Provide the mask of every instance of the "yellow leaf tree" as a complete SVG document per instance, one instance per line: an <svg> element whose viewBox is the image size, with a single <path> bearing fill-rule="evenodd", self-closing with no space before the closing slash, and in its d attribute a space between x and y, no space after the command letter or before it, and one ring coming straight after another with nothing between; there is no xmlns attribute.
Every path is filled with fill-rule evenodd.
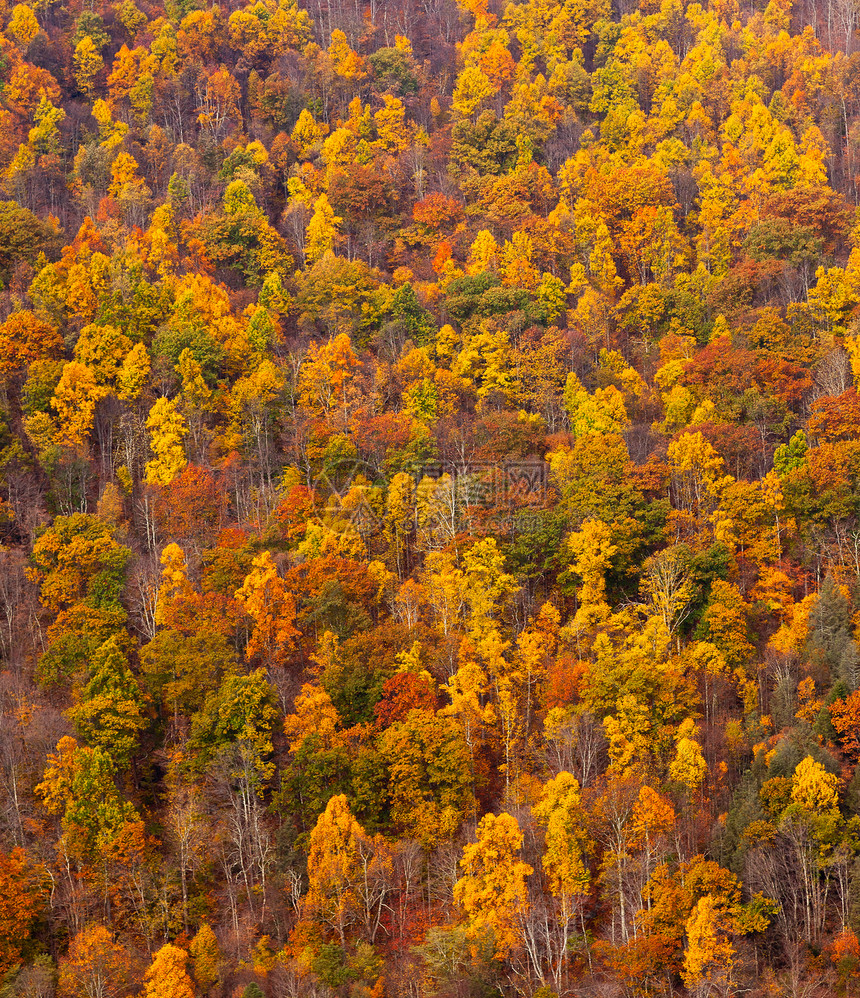
<svg viewBox="0 0 860 998"><path fill-rule="evenodd" d="M505 557L493 537L476 542L463 556L465 595L470 611L470 634L476 642L482 640L494 629L505 605L517 590L516 578L504 570Z"/></svg>
<svg viewBox="0 0 860 998"><path fill-rule="evenodd" d="M358 914L358 899L355 882L360 868L360 842L366 838L363 830L350 811L345 795L341 794L332 797L310 835L308 858L308 892L305 898L305 912L311 916L322 919L336 931L340 940L344 945L346 929Z"/></svg>
<svg viewBox="0 0 860 998"><path fill-rule="evenodd" d="M283 579L278 576L276 567L270 552L264 551L253 559L251 571L235 595L255 623L246 651L249 658L259 658L270 666L281 663L292 648L299 633L295 627L296 604Z"/></svg>
<svg viewBox="0 0 860 998"><path fill-rule="evenodd" d="M18 4L13 7L6 31L7 35L14 39L24 52L40 31L38 22L32 8L25 4Z"/></svg>
<svg viewBox="0 0 860 998"><path fill-rule="evenodd" d="M606 602L605 574L611 563L611 559L617 552L617 547L611 541L610 527L598 520L590 519L584 522L579 530L570 535L567 544L573 558L573 568L582 581L578 594L579 607L574 618L574 626L581 628L587 628L606 618L610 610Z"/></svg>
<svg viewBox="0 0 860 998"><path fill-rule="evenodd" d="M91 369L77 362L69 362L64 367L54 394L53 404L57 415L59 442L68 446L79 447L84 445L93 425L97 403L104 393L97 384L95 376Z"/></svg>
<svg viewBox="0 0 860 998"><path fill-rule="evenodd" d="M517 820L508 813L498 815L488 814L483 817L477 828L477 842L465 845L460 864L463 874L454 886L454 899L466 916L468 929L476 934L488 929L493 934L497 957L505 960L521 939L520 923L528 911L528 903L526 878L534 872L532 867L517 857L524 841Z"/></svg>
<svg viewBox="0 0 860 998"><path fill-rule="evenodd" d="M335 213L326 194L324 193L319 196L314 204L314 212L309 221L305 236L305 255L308 263L314 263L327 253L333 251L337 235L337 230L342 221Z"/></svg>
<svg viewBox="0 0 860 998"><path fill-rule="evenodd" d="M415 484L412 476L405 472L401 472L393 476L387 493L384 529L384 535L389 545L389 550L397 569L398 575L402 578L407 562L407 543L414 526L415 516Z"/></svg>
<svg viewBox="0 0 860 998"><path fill-rule="evenodd" d="M311 416L339 422L344 428L348 420L348 405L351 398L353 370L360 364L347 333L342 333L321 346L312 341L299 373L298 383L299 405Z"/></svg>
<svg viewBox="0 0 860 998"><path fill-rule="evenodd" d="M192 982L186 970L188 955L184 949L168 943L160 948L154 955L152 962L146 972L143 998L195 998Z"/></svg>
<svg viewBox="0 0 860 998"><path fill-rule="evenodd" d="M839 779L834 775L827 773L822 764L807 756L796 767L792 780L791 797L793 802L800 805L804 810L812 812L834 809L838 803L838 791Z"/></svg>
<svg viewBox="0 0 860 998"><path fill-rule="evenodd" d="M97 47L89 35L85 35L76 46L73 58L75 66L75 79L81 92L88 98L92 98L94 80L96 76L105 65Z"/></svg>
<svg viewBox="0 0 860 998"><path fill-rule="evenodd" d="M671 778L685 786L689 794L693 794L702 784L707 774L707 764L702 754L701 747L695 739L697 729L691 718L684 721L679 729L676 739L676 754L674 760L670 763L669 772Z"/></svg>
<svg viewBox="0 0 860 998"><path fill-rule="evenodd" d="M687 946L684 957L682 976L691 994L698 997L713 994L728 994L731 987L732 973L735 951L730 939L731 921L714 896L708 894L698 900L686 924Z"/></svg>
<svg viewBox="0 0 860 998"><path fill-rule="evenodd" d="M123 402L131 402L137 399L143 390L149 377L151 366L146 346L142 343L136 343L124 358L117 374L117 397Z"/></svg>
<svg viewBox="0 0 860 998"><path fill-rule="evenodd" d="M58 995L62 998L93 998L97 996L123 994L130 987L133 977L133 967L130 955L122 945L114 941L111 932L102 925L91 925L81 930L70 942L68 954L59 961Z"/></svg>
<svg viewBox="0 0 860 998"><path fill-rule="evenodd" d="M588 846L579 783L569 772L562 772L543 787L539 801L533 808L533 815L545 832L545 847L542 864L548 883L549 890L555 900L555 924L557 931L551 953L551 971L556 990L561 991L564 963L572 926L589 888L590 876L585 857Z"/></svg>
<svg viewBox="0 0 860 998"><path fill-rule="evenodd" d="M187 433L185 421L176 403L162 397L157 400L150 411L146 423L146 427L150 434L150 446L154 457L145 466L145 480L147 484L158 485L168 485L185 467L187 463L183 440Z"/></svg>

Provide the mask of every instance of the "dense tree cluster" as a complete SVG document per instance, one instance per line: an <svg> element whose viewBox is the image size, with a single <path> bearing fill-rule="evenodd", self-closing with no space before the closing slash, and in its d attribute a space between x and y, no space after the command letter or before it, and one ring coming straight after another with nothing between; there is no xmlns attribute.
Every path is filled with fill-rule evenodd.
<svg viewBox="0 0 860 998"><path fill-rule="evenodd" d="M208 7L200 0L0 4L0 989L5 998L372 998L852 994L860 974L860 55L852 0L710 0L508 0L252 0Z"/></svg>

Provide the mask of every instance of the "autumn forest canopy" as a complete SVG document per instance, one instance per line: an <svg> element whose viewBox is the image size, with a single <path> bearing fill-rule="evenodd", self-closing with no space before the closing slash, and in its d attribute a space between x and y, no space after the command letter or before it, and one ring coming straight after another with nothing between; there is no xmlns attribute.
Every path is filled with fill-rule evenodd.
<svg viewBox="0 0 860 998"><path fill-rule="evenodd" d="M854 0L346 0L32 0L0 6L0 998L689 998L857 996L860 985L860 12Z"/></svg>

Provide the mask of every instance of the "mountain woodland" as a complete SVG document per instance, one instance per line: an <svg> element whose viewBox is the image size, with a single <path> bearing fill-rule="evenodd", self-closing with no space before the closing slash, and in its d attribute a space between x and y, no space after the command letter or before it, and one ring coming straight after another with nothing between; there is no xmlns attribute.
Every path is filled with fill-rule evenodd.
<svg viewBox="0 0 860 998"><path fill-rule="evenodd" d="M0 997L5 998L642 998L811 998L860 995L860 7L848 0L430 0L34 0L0 3Z"/></svg>

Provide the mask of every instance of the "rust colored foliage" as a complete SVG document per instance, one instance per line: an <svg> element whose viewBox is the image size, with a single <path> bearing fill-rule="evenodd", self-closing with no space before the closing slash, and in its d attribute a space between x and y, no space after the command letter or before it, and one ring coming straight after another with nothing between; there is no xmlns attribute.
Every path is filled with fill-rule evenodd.
<svg viewBox="0 0 860 998"><path fill-rule="evenodd" d="M544 696L545 706L549 709L556 707L565 707L579 698L582 685L587 672L587 663L577 659L569 655L565 655L553 660L550 664L548 671Z"/></svg>
<svg viewBox="0 0 860 998"><path fill-rule="evenodd" d="M372 464L378 467L382 465L388 455L406 446L409 441L412 424L411 418L406 413L386 413L377 415L364 414L362 418L357 419L353 434L353 438L361 454Z"/></svg>
<svg viewBox="0 0 860 998"><path fill-rule="evenodd" d="M35 360L51 359L61 356L64 344L62 336L54 325L30 311L20 311L12 314L0 327L0 377L4 377L13 371L19 370Z"/></svg>
<svg viewBox="0 0 860 998"><path fill-rule="evenodd" d="M761 435L755 426L707 422L690 428L691 431L701 432L703 436L713 447L725 463L727 471L735 477L745 479L754 478L762 460L762 446Z"/></svg>
<svg viewBox="0 0 860 998"><path fill-rule="evenodd" d="M431 193L413 205L413 218L416 224L426 230L429 235L439 235L456 227L464 218L464 212L462 203L454 198L438 193Z"/></svg>
<svg viewBox="0 0 860 998"><path fill-rule="evenodd" d="M839 740L842 748L851 761L852 765L856 765L860 759L860 691L855 691L845 698L835 701L829 708L833 726L839 735Z"/></svg>
<svg viewBox="0 0 860 998"><path fill-rule="evenodd" d="M815 400L811 405L811 413L808 425L810 435L822 443L856 439L860 432L860 397L855 388L852 387L837 396L825 396Z"/></svg>
<svg viewBox="0 0 860 998"><path fill-rule="evenodd" d="M853 224L852 215L842 198L825 186L800 185L791 189L771 193L762 206L762 217L774 217L786 220L792 227L810 229L822 240L824 253L832 253L843 243Z"/></svg>
<svg viewBox="0 0 860 998"><path fill-rule="evenodd" d="M378 726L383 729L395 722L404 720L411 710L420 710L433 714L438 708L438 699L429 680L422 676L409 672L398 673L386 680L383 686L382 698L377 704L374 710Z"/></svg>
<svg viewBox="0 0 860 998"><path fill-rule="evenodd" d="M674 191L667 177L649 165L624 167L610 172L603 172L590 179L589 195L613 223L630 217L645 206L673 206L676 202Z"/></svg>
<svg viewBox="0 0 860 998"><path fill-rule="evenodd" d="M176 540L180 540L195 537L205 541L214 537L223 524L227 503L227 497L219 481L212 472L197 465L188 464L168 485L154 488L154 512L161 536Z"/></svg>
<svg viewBox="0 0 860 998"><path fill-rule="evenodd" d="M295 542L303 536L308 522L315 513L316 496L314 490L302 485L294 485L288 491L274 511L274 516L280 527L284 537L289 542Z"/></svg>
<svg viewBox="0 0 860 998"><path fill-rule="evenodd" d="M721 337L701 349L685 369L682 379L686 385L706 391L718 403L732 403L753 385L753 377L757 358L754 352L732 346L728 337Z"/></svg>
<svg viewBox="0 0 860 998"><path fill-rule="evenodd" d="M38 869L32 864L24 850L20 848L14 848L8 854L0 850L0 975L4 974L16 964L29 937L31 928L44 902L41 880Z"/></svg>
<svg viewBox="0 0 860 998"><path fill-rule="evenodd" d="M335 589L339 589L339 594L348 605L362 608L368 612L372 609L378 586L369 575L367 565L354 560L335 556L326 556L305 562L290 569L285 575L286 586L296 597L299 608L298 620L300 625L318 612L319 604Z"/></svg>
<svg viewBox="0 0 860 998"><path fill-rule="evenodd" d="M787 406L797 407L813 385L812 378L807 368L792 361L772 356L757 359L755 371L756 379L762 391L777 398Z"/></svg>

